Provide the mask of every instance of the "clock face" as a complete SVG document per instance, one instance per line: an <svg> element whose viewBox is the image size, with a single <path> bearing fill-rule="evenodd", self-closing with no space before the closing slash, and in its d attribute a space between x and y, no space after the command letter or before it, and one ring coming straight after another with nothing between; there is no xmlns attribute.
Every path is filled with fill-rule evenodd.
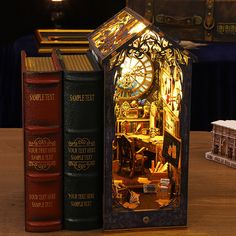
<svg viewBox="0 0 236 236"><path fill-rule="evenodd" d="M115 92L115 99L133 100L141 96L147 92L152 84L154 75L154 72L153 67L151 61L148 56L144 55L140 60L140 58L132 57L126 57L124 61L121 65L118 71L116 71L115 76L116 85Z"/></svg>

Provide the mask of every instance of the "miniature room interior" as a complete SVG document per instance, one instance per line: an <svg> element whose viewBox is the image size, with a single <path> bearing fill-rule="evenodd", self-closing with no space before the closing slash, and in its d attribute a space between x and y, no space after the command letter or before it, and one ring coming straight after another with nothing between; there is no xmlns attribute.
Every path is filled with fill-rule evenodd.
<svg viewBox="0 0 236 236"><path fill-rule="evenodd" d="M179 129L184 120L180 118L182 112L183 96L183 91L185 80L190 80L188 70L190 62L188 53L164 37L162 32L150 26L148 22L126 9L118 13L110 20L97 29L91 37L96 48L92 48L92 52L100 51L103 57L111 55L109 62L109 68L113 70L110 76L105 77L105 84L109 80L113 80L114 86L113 102L115 121L115 133L112 142L112 173L114 208L121 206L127 209L157 209L168 205L172 207L178 205L179 197L181 173L180 143L183 132ZM130 202L130 198L135 199ZM125 43L129 40L129 44Z"/></svg>
<svg viewBox="0 0 236 236"><path fill-rule="evenodd" d="M154 209L172 204L172 206L178 203L179 186L181 171L180 173L179 145L180 141L179 126L179 118L182 89L181 83L182 79L182 72L179 66L175 64L175 60L166 61L154 66L146 55L139 59L131 56L126 58L120 67L120 71L116 71L115 79L117 79L117 84L114 97L115 102L116 128L115 138L113 141L113 175L114 207L121 205L125 208L134 209ZM169 155L173 158L174 162L167 161L163 154L164 138L170 138L167 142ZM145 94L146 88L150 88L150 94ZM128 198L134 198L131 204ZM137 78L134 82L132 77Z"/></svg>

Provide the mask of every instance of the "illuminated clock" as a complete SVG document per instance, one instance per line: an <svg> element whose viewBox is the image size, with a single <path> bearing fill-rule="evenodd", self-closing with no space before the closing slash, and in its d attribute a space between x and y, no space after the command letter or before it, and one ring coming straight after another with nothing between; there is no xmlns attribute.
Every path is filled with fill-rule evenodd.
<svg viewBox="0 0 236 236"><path fill-rule="evenodd" d="M137 98L145 94L149 89L152 84L154 76L154 71L152 63L150 59L147 55L143 54L142 58L138 58L134 56L126 57L124 61L121 65L119 71L116 71L114 79L115 79L115 92L114 96L116 100L124 99L125 100L132 100Z"/></svg>

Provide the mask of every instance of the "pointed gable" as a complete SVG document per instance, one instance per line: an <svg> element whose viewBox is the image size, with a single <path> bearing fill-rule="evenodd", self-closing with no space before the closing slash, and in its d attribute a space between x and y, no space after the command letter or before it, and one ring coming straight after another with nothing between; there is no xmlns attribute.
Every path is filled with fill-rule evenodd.
<svg viewBox="0 0 236 236"><path fill-rule="evenodd" d="M134 43L136 39L140 38L144 39L148 35L153 35L157 40L149 43L155 43L154 47L157 49L157 53L162 51L162 55L165 51L166 53L165 48L170 47L168 46L174 47L180 52L186 55L189 57L190 53L182 48L179 44L167 36L158 28L141 16L132 10L130 8L126 7L119 12L113 17L104 23L89 35L88 40L90 44L90 47L94 54L97 58L100 63L103 63L105 60L115 56L119 52L127 45Z"/></svg>
<svg viewBox="0 0 236 236"><path fill-rule="evenodd" d="M137 35L149 26L151 23L142 17L136 14L135 12L128 8L125 8L119 12L113 17L96 29L88 38L91 45L96 50L96 54L98 55L100 60L102 61L121 47L125 44L133 39Z"/></svg>

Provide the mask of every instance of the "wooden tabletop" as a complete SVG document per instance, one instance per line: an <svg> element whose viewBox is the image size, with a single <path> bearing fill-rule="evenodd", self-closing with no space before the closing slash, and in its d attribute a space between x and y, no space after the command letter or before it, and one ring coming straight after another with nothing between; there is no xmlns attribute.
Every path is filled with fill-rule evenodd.
<svg viewBox="0 0 236 236"><path fill-rule="evenodd" d="M236 235L236 170L226 166L205 159L204 154L210 150L211 142L211 132L205 132L195 131L190 133L189 179L188 222L188 227L184 228L166 229L149 229L133 231L113 232L103 232L102 230L82 231L70 231L62 230L57 232L45 233L39 235L79 235L83 236L102 235L112 235L137 236L141 235L160 236L223 236ZM22 129L18 128L4 128L0 130L0 235L37 235L33 233L24 232L24 207L23 170L23 142Z"/></svg>

